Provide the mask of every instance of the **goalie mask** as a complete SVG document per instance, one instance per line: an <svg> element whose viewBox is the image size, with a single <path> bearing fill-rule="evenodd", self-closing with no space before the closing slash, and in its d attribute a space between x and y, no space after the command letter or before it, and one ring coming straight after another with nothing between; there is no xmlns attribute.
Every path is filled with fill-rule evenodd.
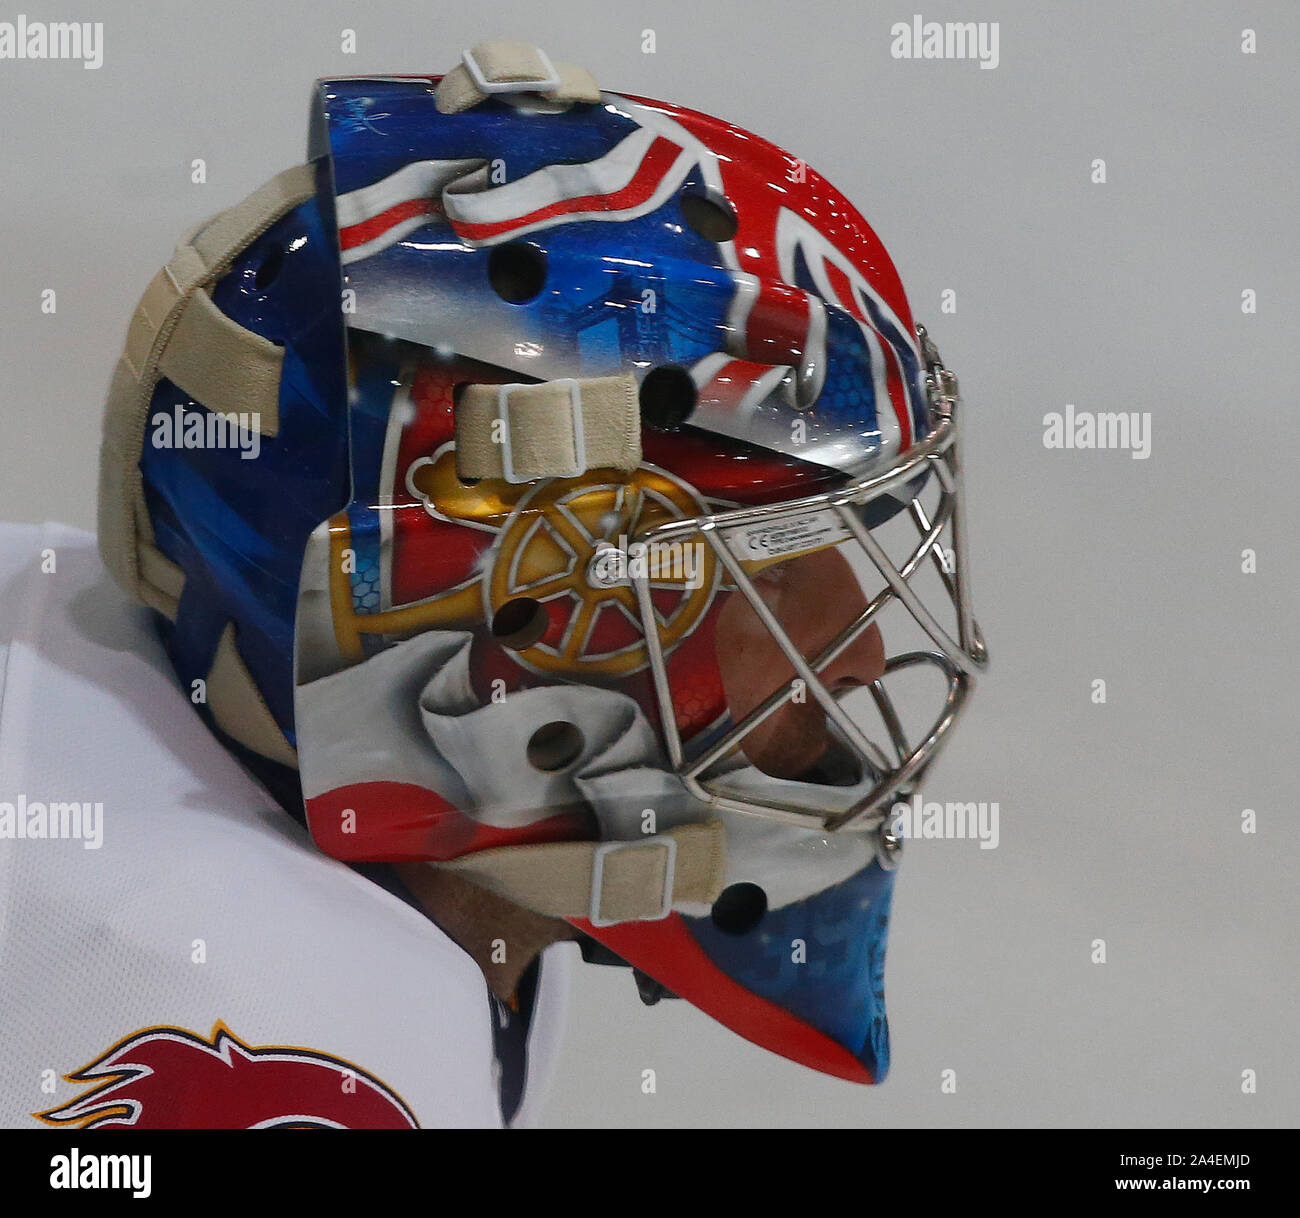
<svg viewBox="0 0 1300 1218"><path fill-rule="evenodd" d="M335 858L445 867L525 908L562 919L636 969L639 981L686 999L756 1043L838 1077L876 1082L889 1063L881 974L898 843L890 811L917 788L986 659L967 594L955 380L913 318L890 258L857 210L812 169L748 132L684 108L599 91L589 74L520 44L483 44L445 76L321 81L313 102L310 161L190 234L140 305L109 402L101 483L101 549L118 580L164 615L172 660L224 739L276 789L300 797L315 843Z"/></svg>

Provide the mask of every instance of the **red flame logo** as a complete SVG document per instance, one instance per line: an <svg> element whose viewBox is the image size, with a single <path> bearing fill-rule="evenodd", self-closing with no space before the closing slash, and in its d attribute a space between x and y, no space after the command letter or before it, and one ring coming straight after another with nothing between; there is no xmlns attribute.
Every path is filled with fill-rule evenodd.
<svg viewBox="0 0 1300 1218"><path fill-rule="evenodd" d="M370 1128L419 1128L406 1102L378 1078L342 1059L298 1046L248 1046L219 1021L208 1039L180 1027L153 1027L134 1033L85 1066L65 1077L68 1082L94 1085L80 1097L34 1116L48 1125L83 1128L208 1129L293 1127Z"/></svg>

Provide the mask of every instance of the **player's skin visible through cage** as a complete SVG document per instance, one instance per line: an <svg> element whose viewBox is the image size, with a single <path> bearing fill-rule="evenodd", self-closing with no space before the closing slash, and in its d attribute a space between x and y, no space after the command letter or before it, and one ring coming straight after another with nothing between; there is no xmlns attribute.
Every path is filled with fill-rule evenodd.
<svg viewBox="0 0 1300 1218"><path fill-rule="evenodd" d="M796 681L779 686L702 754L688 759L676 725L664 651L656 628L650 577L632 578L645 628L647 651L672 765L693 795L715 807L828 831L850 830L877 834L877 855L888 864L898 851L890 825L893 805L917 784L967 699L974 675L987 665L987 649L971 612L959 459L959 400L956 377L942 365L937 351L921 326L917 329L927 358L927 386L936 429L893 469L834 490L791 502L738 509L658 525L636 538L632 545L652 546L692 537L704 539L844 744L879 777L871 789L848 810L832 813L783 801L762 801L729 788L707 773L796 697ZM728 533L742 527L817 515L830 512L883 578L886 585L828 645L810 659L802 654L728 544ZM859 728L840 703L841 694L822 679L828 668L873 627L878 613L894 598L903 604L938 650L909 652L889 658L867 684L896 752L893 760ZM931 520L916 494L909 493L908 511L920 539L902 566L896 566L854 510L928 473L939 481L940 500ZM942 673L948 686L942 709L923 739L911 745L883 681L887 676L918 665L931 665ZM957 639L945 632L907 582L929 556L957 613ZM946 558L939 540L946 526L952 528L953 562Z"/></svg>

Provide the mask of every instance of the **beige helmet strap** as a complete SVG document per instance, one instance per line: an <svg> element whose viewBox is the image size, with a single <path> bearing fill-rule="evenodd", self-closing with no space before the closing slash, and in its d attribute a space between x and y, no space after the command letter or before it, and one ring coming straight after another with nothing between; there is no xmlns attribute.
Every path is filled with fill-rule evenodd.
<svg viewBox="0 0 1300 1218"><path fill-rule="evenodd" d="M534 94L557 108L566 108L576 102L593 103L600 101L599 87L589 71L573 64L553 64L545 52L526 43L515 41L486 41L463 53L462 62L444 76L436 91L435 104L439 112L446 114L460 113L477 105L493 94Z"/></svg>
<svg viewBox="0 0 1300 1218"><path fill-rule="evenodd" d="M577 931L564 918L585 918L597 926L665 917L675 902L713 903L725 883L725 835L720 821L676 828L665 834L629 842L574 842L541 844L484 851L445 863L403 862L393 867L427 914L477 961L492 991L505 1002L513 995L524 971L541 950L553 942L577 937Z"/></svg>
<svg viewBox="0 0 1300 1218"><path fill-rule="evenodd" d="M222 731L255 753L292 768L297 768L297 755L274 718L244 661L238 649L235 624L228 623L220 638L206 681L208 702L214 721Z"/></svg>
<svg viewBox="0 0 1300 1218"><path fill-rule="evenodd" d="M225 316L212 300L211 288L239 255L280 218L315 195L315 171L307 164L282 172L243 201L189 232L150 284L134 314L111 385L104 416L98 507L99 549L106 568L129 595L175 620L185 581L183 570L158 550L146 505L140 466L153 392L164 376L210 412L273 437L279 430L279 391L284 349ZM288 766L296 766L296 754L271 713L238 651L234 623L223 631L207 679L207 701L218 728L253 751Z"/></svg>
<svg viewBox="0 0 1300 1218"><path fill-rule="evenodd" d="M631 841L557 842L485 850L431 866L460 876L518 905L548 917L589 919L595 926L665 918L677 903L711 904L723 889L726 863L725 834L721 820L677 827L665 833Z"/></svg>
<svg viewBox="0 0 1300 1218"><path fill-rule="evenodd" d="M145 503L139 465L154 387L165 376L214 413L252 417L263 434L273 435L279 428L278 398L283 349L227 318L211 301L210 286L228 270L233 260L270 226L315 193L314 167L304 164L281 173L242 202L221 213L188 234L147 289L130 323L125 347L114 374L104 414L98 506L99 547L105 565L124 591L174 619L184 574L157 550Z"/></svg>
<svg viewBox="0 0 1300 1218"><path fill-rule="evenodd" d="M638 467L642 458L639 401L635 378L629 374L599 378L554 380L535 384L471 384L462 391L455 408L457 473L463 478L503 478L514 484L554 477L576 477L590 469L607 468L630 471Z"/></svg>

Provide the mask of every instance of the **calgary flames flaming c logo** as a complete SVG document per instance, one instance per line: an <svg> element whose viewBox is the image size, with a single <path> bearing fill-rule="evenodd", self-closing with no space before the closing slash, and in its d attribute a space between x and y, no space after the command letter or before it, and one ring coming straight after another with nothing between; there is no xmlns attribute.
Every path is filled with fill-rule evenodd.
<svg viewBox="0 0 1300 1218"><path fill-rule="evenodd" d="M419 1128L407 1104L383 1082L348 1062L314 1050L291 1046L248 1046L219 1021L208 1039L180 1027L152 1027L132 1034L81 1069L65 1076L68 1082L94 1085L83 1096L33 1116L47 1125L81 1128L205 1129L260 1128Z"/></svg>

